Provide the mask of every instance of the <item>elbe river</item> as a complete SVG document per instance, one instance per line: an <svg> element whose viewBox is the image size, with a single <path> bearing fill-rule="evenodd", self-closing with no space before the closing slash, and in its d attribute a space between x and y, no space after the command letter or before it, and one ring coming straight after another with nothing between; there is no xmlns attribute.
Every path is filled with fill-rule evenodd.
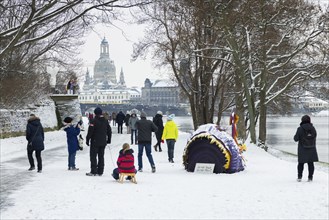
<svg viewBox="0 0 329 220"><path fill-rule="evenodd" d="M286 152L297 155L297 142L294 141L293 138L301 121L301 116L269 116L267 119L267 141L268 147L276 149L281 151ZM318 156L320 161L323 162L329 163L329 117L325 116L319 117L311 116L311 122L314 126L317 132L317 140L316 140ZM180 131L190 132L189 133L193 132L193 125L192 118L187 116L185 117L179 117L181 116L173 118L179 128ZM221 127L227 128L229 133L231 128L228 117L224 117L221 121ZM165 124L166 118L164 115L163 120ZM248 143L246 143L246 144L248 148Z"/></svg>

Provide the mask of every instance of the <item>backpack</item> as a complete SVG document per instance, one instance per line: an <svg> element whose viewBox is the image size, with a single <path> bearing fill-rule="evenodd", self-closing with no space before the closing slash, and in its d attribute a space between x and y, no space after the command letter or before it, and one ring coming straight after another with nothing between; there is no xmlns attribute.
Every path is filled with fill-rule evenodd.
<svg viewBox="0 0 329 220"><path fill-rule="evenodd" d="M311 131L313 130L307 130L303 129L304 133L301 140L302 146L305 148L314 148L315 146L315 134Z"/></svg>

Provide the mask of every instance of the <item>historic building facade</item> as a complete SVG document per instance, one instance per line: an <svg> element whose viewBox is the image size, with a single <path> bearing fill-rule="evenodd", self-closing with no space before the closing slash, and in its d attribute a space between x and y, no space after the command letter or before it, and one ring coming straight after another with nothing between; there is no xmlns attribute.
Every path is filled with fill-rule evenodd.
<svg viewBox="0 0 329 220"><path fill-rule="evenodd" d="M122 104L131 102L133 100L140 100L140 91L136 88L127 88L125 82L123 69L121 68L119 77L119 81L117 81L116 72L116 68L113 60L110 59L109 46L108 42L105 38L101 41L100 48L100 55L99 59L95 62L94 69L94 73L92 77L88 69L87 70L83 87L79 94L79 99L80 103L85 104Z"/></svg>
<svg viewBox="0 0 329 220"><path fill-rule="evenodd" d="M175 106L179 105L180 101L179 88L177 84L172 81L168 80L156 80L152 82L151 80L147 78L144 83L144 87L142 87L141 91L142 95L141 96L141 100L144 105L157 106Z"/></svg>

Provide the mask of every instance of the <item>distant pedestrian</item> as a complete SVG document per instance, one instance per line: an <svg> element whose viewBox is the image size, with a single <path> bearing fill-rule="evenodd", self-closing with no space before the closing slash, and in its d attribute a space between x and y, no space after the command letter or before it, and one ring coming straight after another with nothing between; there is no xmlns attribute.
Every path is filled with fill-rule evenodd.
<svg viewBox="0 0 329 220"><path fill-rule="evenodd" d="M117 113L116 112L112 112L112 116L111 114L112 118L111 116L113 122L112 126L116 126L116 117Z"/></svg>
<svg viewBox="0 0 329 220"><path fill-rule="evenodd" d="M157 141L157 142L154 146L155 151L157 151L157 147L159 147L159 152L162 152L161 143L164 126L163 127L162 112L160 111L158 111L156 115L153 118L153 122L157 127L158 128L157 132L155 132L156 137Z"/></svg>
<svg viewBox="0 0 329 220"><path fill-rule="evenodd" d="M122 134L123 132L123 124L125 120L125 115L122 111L118 111L120 112L116 115L116 122L118 126L118 134Z"/></svg>
<svg viewBox="0 0 329 220"><path fill-rule="evenodd" d="M174 157L174 152L175 142L177 141L178 135L178 130L177 126L173 120L175 116L176 115L172 114L167 117L167 121L164 127L162 138L162 140L166 140L166 142L168 149L168 159L170 163L174 163L173 159Z"/></svg>
<svg viewBox="0 0 329 220"><path fill-rule="evenodd" d="M137 172L134 165L134 157L133 153L134 153L133 149L131 149L129 144L128 143L124 143L121 150L119 152L119 156L117 160L117 164L118 168L115 168L112 175L114 179L118 180L119 178L119 174L122 173L137 173ZM128 180L132 178L131 177L127 177Z"/></svg>
<svg viewBox="0 0 329 220"><path fill-rule="evenodd" d="M88 147L90 144L90 155L91 171L85 174L88 176L95 176L97 175L102 176L104 169L104 154L106 145L111 143L111 139L112 133L111 128L108 122L102 114L102 109L98 107L94 111L95 117L90 123L88 129L88 133L86 139L86 143ZM98 162L96 161L98 157Z"/></svg>
<svg viewBox="0 0 329 220"><path fill-rule="evenodd" d="M91 111L88 115L88 119L89 123L93 120L94 116L92 112Z"/></svg>
<svg viewBox="0 0 329 220"><path fill-rule="evenodd" d="M71 94L70 95L74 94L75 84L75 82L72 78L67 84L66 88L67 92L67 94Z"/></svg>
<svg viewBox="0 0 329 220"><path fill-rule="evenodd" d="M314 167L314 162L318 162L318 156L316 148L316 140L317 134L316 130L311 122L311 120L309 116L308 115L304 115L301 119L300 127L298 127L296 133L294 137L294 139L297 143L298 140L298 164L297 168L298 172L298 176L297 180L299 183L302 179L302 176L304 167L304 163L308 163L308 181L313 181Z"/></svg>
<svg viewBox="0 0 329 220"><path fill-rule="evenodd" d="M143 162L142 160L144 146L145 148L146 154L152 169L153 174L155 171L156 173L156 169L154 161L152 155L151 148L152 136L152 132L156 132L158 128L156 126L151 120L147 120L146 117L146 113L142 111L141 115L141 119L136 122L136 127L138 131L138 171L141 172L143 171Z"/></svg>
<svg viewBox="0 0 329 220"><path fill-rule="evenodd" d="M138 135L137 133L136 122L139 120L136 114L137 113L132 113L130 118L129 119L129 126L131 130L131 144L132 146L135 142L135 146L137 143L137 135Z"/></svg>
<svg viewBox="0 0 329 220"><path fill-rule="evenodd" d="M80 169L76 167L75 161L76 157L76 153L79 149L78 135L80 134L80 127L79 123L75 126L72 124L73 118L69 117L67 117L64 119L65 127L62 128L66 132L68 149L68 170L72 171L76 171Z"/></svg>
<svg viewBox="0 0 329 220"><path fill-rule="evenodd" d="M27 126L26 129L26 139L28 142L27 151L28 159L30 164L30 168L27 170L31 171L35 169L34 159L33 158L33 153L35 150L35 153L37 161L37 172L41 173L42 171L42 160L41 153L44 149L44 132L40 119L33 114L31 114L28 120Z"/></svg>
<svg viewBox="0 0 329 220"><path fill-rule="evenodd" d="M127 134L130 134L130 131L129 120L131 116L128 112L127 112L124 120L127 131Z"/></svg>

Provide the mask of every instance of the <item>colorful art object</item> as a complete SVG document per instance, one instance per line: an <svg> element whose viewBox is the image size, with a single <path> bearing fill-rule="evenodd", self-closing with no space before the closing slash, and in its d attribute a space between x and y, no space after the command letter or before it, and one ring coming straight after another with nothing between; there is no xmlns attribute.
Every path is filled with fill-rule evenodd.
<svg viewBox="0 0 329 220"><path fill-rule="evenodd" d="M244 170L244 163L243 158L241 154L242 152L232 136L224 131L220 130L216 124L206 124L200 126L190 137L184 150L183 159L183 163L186 170L190 172L194 172L195 167L196 163L211 163L215 164L214 173L233 173L238 172Z"/></svg>

